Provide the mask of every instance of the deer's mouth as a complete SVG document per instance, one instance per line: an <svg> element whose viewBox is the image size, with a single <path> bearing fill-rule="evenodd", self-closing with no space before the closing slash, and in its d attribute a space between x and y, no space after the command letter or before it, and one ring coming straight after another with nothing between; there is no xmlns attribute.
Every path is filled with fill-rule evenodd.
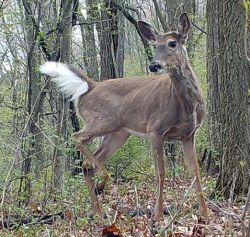
<svg viewBox="0 0 250 237"><path fill-rule="evenodd" d="M160 69L156 72L154 73L157 75L161 75L166 73L168 71L164 68L163 68L161 69Z"/></svg>

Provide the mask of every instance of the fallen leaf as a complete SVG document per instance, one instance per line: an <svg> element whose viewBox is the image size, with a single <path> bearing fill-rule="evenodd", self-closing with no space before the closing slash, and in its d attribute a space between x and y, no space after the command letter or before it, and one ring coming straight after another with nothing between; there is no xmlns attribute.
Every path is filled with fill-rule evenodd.
<svg viewBox="0 0 250 237"><path fill-rule="evenodd" d="M122 231L117 227L116 226L114 222L112 225L104 228L103 230L102 237L122 237Z"/></svg>
<svg viewBox="0 0 250 237"><path fill-rule="evenodd" d="M33 214L42 214L43 213L39 204L37 203L31 203L31 206L30 204Z"/></svg>
<svg viewBox="0 0 250 237"><path fill-rule="evenodd" d="M64 216L65 220L69 221L67 222L72 222L74 219L74 215L72 210L68 209L67 208L64 212Z"/></svg>

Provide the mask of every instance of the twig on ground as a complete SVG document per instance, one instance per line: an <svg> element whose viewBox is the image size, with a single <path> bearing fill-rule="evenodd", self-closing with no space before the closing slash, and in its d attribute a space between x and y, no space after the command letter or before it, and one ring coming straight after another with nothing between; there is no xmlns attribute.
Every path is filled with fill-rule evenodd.
<svg viewBox="0 0 250 237"><path fill-rule="evenodd" d="M174 215L167 226L163 229L159 235L159 236L163 236L161 235L170 227L177 217L178 215L178 210L179 212L178 208L176 212ZM189 193L193 186L196 179L196 175L193 180L185 194L182 201L180 206L179 207L183 206L184 203Z"/></svg>
<svg viewBox="0 0 250 237"><path fill-rule="evenodd" d="M14 229L19 227L22 225L28 225L47 224L52 224L58 219L65 219L65 215L64 212L60 212L58 213L52 214L48 214L41 216L33 216L30 218L23 219L19 220L18 219L10 221L10 220L5 221L3 219L0 225L0 229L6 228L9 229Z"/></svg>
<svg viewBox="0 0 250 237"><path fill-rule="evenodd" d="M136 199L136 205L137 215L136 215L138 219L140 210L139 204L139 201L137 189L136 184L134 184L135 193Z"/></svg>
<svg viewBox="0 0 250 237"><path fill-rule="evenodd" d="M114 219L112 223L113 225L115 223L117 218L118 212L117 210L115 213Z"/></svg>
<svg viewBox="0 0 250 237"><path fill-rule="evenodd" d="M230 212L226 211L221 208L216 204L207 198L206 199L207 201L214 206L221 212L229 216L233 217L239 221L245 228L247 228L246 224L243 222L239 216L232 212Z"/></svg>

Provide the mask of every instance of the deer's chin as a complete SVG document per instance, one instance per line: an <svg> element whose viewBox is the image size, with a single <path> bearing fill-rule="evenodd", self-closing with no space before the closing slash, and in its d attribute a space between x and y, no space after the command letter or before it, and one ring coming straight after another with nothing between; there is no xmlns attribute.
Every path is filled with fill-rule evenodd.
<svg viewBox="0 0 250 237"><path fill-rule="evenodd" d="M155 74L157 75L161 75L167 73L167 68L165 67L163 68L158 70Z"/></svg>

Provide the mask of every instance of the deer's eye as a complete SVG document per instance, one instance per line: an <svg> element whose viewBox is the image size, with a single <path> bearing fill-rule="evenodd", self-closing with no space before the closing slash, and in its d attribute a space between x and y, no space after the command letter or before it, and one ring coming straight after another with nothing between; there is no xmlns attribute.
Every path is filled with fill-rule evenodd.
<svg viewBox="0 0 250 237"><path fill-rule="evenodd" d="M168 45L169 47L174 48L176 47L177 43L176 41L172 41L168 43Z"/></svg>

